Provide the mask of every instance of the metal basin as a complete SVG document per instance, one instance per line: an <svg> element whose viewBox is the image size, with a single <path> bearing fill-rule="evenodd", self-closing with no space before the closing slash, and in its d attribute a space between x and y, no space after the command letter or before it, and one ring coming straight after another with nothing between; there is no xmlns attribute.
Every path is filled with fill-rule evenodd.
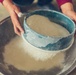
<svg viewBox="0 0 76 75"><path fill-rule="evenodd" d="M5 62L4 59L5 59L4 55L3 55L6 50L5 51L5 46L9 44L13 39L17 37L17 36L14 32L11 20L10 21L10 17L7 18L0 22L0 72L1 72L5 75L66 75L70 73L75 67L76 63L76 46L75 48L76 44L76 38L71 48L68 50L64 52L61 53L64 55L64 59L63 62L60 63L64 66L61 67L57 66L53 66L51 69L51 66L48 70L40 69L37 71L32 70L34 71L30 70L32 71L28 72L25 70L26 71L22 70L21 70L13 66L12 64L8 65L9 64ZM28 59L26 59L27 63L31 64L29 61L28 63ZM10 52L12 50L10 47ZM22 20L23 20L23 18L19 19ZM53 62L56 62L54 59ZM52 65L51 63L49 66ZM16 53L17 55L19 54L17 53ZM18 44L20 44L19 42ZM12 58L11 59L12 61Z"/></svg>

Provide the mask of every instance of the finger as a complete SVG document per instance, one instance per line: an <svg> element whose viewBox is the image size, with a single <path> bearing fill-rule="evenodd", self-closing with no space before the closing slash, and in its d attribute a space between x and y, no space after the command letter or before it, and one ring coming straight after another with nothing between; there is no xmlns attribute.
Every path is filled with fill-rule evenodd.
<svg viewBox="0 0 76 75"><path fill-rule="evenodd" d="M20 36L21 35L19 31L14 24L14 30L16 34Z"/></svg>
<svg viewBox="0 0 76 75"><path fill-rule="evenodd" d="M20 36L20 31L18 30L16 25L15 24L13 19L12 19L14 30L15 33Z"/></svg>
<svg viewBox="0 0 76 75"><path fill-rule="evenodd" d="M24 31L22 27L20 26L22 25L17 25L17 27L21 33L24 33Z"/></svg>
<svg viewBox="0 0 76 75"><path fill-rule="evenodd" d="M16 15L18 15L18 17L22 17L24 15L20 12Z"/></svg>
<svg viewBox="0 0 76 75"><path fill-rule="evenodd" d="M18 17L22 17L23 15L18 7L15 7L15 10L14 10L18 16Z"/></svg>
<svg viewBox="0 0 76 75"><path fill-rule="evenodd" d="M21 13L19 8L17 7L16 6L15 10L17 17L16 16L15 20L17 23L17 27L21 33L24 33L24 31L20 24L18 17L20 17L24 14ZM19 15L18 16L18 14L19 14Z"/></svg>
<svg viewBox="0 0 76 75"><path fill-rule="evenodd" d="M74 13L73 18L76 23L76 14L75 15Z"/></svg>
<svg viewBox="0 0 76 75"><path fill-rule="evenodd" d="M71 19L75 21L76 21L76 13L74 12L72 12L72 14L70 16Z"/></svg>
<svg viewBox="0 0 76 75"><path fill-rule="evenodd" d="M24 32L21 26L17 24L18 25L14 25L14 29L16 34L21 35L21 32L23 35Z"/></svg>
<svg viewBox="0 0 76 75"><path fill-rule="evenodd" d="M15 33L18 33L16 34L20 33L24 33L24 32L21 26L17 16L14 12L12 16L11 16L13 24L15 29Z"/></svg>

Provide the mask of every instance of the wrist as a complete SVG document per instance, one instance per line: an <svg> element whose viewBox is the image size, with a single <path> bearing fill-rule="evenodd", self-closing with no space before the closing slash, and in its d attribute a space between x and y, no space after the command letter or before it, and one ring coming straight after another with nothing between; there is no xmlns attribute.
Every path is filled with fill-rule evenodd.
<svg viewBox="0 0 76 75"><path fill-rule="evenodd" d="M64 4L60 6L62 7L60 7L62 12L65 13L68 11L74 11L73 4L69 2Z"/></svg>

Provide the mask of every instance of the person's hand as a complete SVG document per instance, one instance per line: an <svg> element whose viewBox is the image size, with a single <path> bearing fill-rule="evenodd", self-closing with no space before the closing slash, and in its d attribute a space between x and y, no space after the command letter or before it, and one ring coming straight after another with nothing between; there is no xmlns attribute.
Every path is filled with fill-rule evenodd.
<svg viewBox="0 0 76 75"><path fill-rule="evenodd" d="M24 31L21 26L18 18L18 13L19 15L20 10L17 6L13 4L12 0L4 0L3 3L4 7L6 8L10 15L13 25L15 33L19 35L20 37L21 33L24 33Z"/></svg>
<svg viewBox="0 0 76 75"><path fill-rule="evenodd" d="M68 2L68 3L63 4L61 7L61 9L63 13L64 14L71 18L72 20L76 22L76 12L74 11L73 4Z"/></svg>
<svg viewBox="0 0 76 75"><path fill-rule="evenodd" d="M72 10L68 10L70 11L66 11L64 14L71 18L72 20L76 22L76 12Z"/></svg>

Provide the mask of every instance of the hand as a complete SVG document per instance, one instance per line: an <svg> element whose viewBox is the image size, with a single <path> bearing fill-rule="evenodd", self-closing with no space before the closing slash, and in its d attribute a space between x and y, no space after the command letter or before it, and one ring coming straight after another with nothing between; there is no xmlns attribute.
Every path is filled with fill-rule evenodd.
<svg viewBox="0 0 76 75"><path fill-rule="evenodd" d="M13 4L12 0L4 0L3 3L4 7L6 8L10 15L13 25L15 33L19 35L20 37L21 33L24 33L24 31L21 26L18 18L18 14L20 11L20 10L17 6Z"/></svg>
<svg viewBox="0 0 76 75"><path fill-rule="evenodd" d="M70 11L66 11L64 14L71 18L72 20L76 22L76 12L72 10L68 10Z"/></svg>
<svg viewBox="0 0 76 75"><path fill-rule="evenodd" d="M68 2L68 3L63 4L61 7L62 12L69 17L74 21L76 22L76 12L74 11L73 4Z"/></svg>

